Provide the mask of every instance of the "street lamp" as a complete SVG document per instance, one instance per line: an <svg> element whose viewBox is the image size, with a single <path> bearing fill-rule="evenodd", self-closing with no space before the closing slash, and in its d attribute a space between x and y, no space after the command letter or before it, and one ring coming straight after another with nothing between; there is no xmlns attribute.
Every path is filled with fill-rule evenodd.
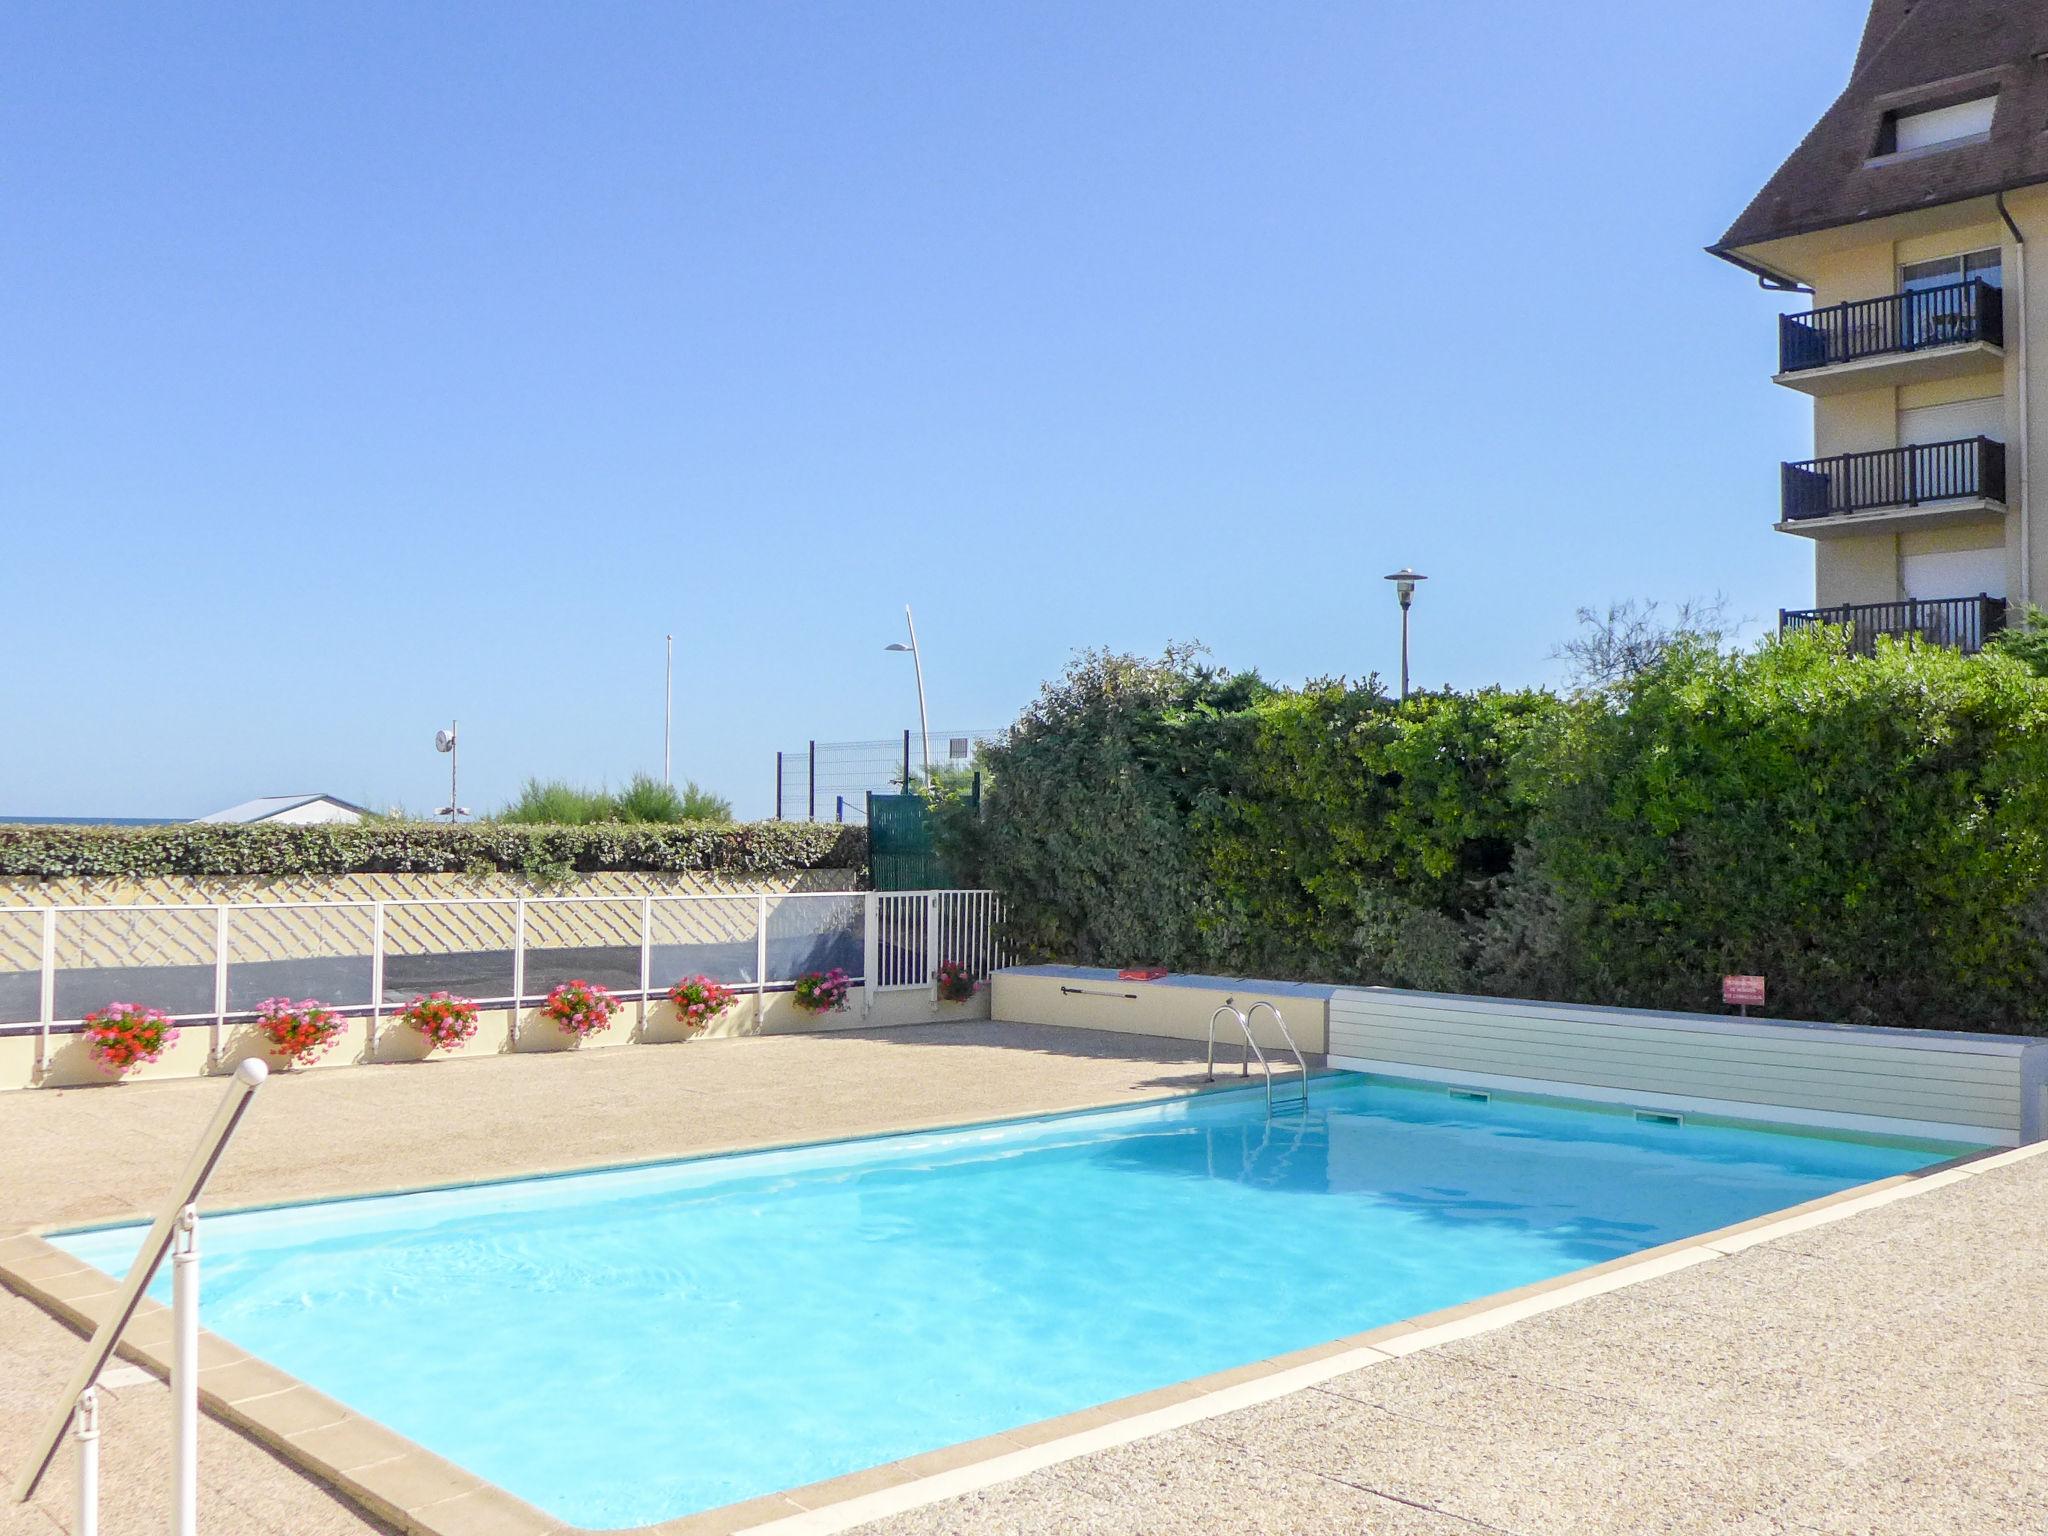
<svg viewBox="0 0 2048 1536"><path fill-rule="evenodd" d="M1383 578L1394 583L1401 611L1401 654L1400 697L1404 702L1409 692L1409 613L1417 583L1428 578L1412 569L1406 567Z"/></svg>
<svg viewBox="0 0 2048 1536"><path fill-rule="evenodd" d="M909 635L909 644L898 642L888 644L885 649L892 652L908 652L913 658L918 696L924 772L926 787L930 789L932 777L928 717L921 664L921 654L918 644L910 605L906 604L906 623Z"/></svg>

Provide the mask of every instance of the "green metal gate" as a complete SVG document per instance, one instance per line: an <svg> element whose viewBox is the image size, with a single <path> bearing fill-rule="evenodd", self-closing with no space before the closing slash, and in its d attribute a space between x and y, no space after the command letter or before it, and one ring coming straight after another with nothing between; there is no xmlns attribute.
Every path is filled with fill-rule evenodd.
<svg viewBox="0 0 2048 1536"><path fill-rule="evenodd" d="M868 793L867 804L871 887L878 891L924 890L943 887L946 883L933 843L929 811L923 798L916 794L882 794Z"/></svg>

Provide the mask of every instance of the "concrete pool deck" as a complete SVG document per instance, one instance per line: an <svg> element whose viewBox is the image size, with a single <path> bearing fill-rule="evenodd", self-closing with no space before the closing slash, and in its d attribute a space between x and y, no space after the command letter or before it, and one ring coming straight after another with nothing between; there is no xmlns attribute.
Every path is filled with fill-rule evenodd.
<svg viewBox="0 0 2048 1536"><path fill-rule="evenodd" d="M2048 1294L2048 1159L2025 1154L1890 1203L1798 1229L1525 1318L863 1526L879 1532L1507 1531L2048 1531ZM724 1041L647 1051L512 1057L278 1078L266 1089L208 1196L214 1207L419 1185L1138 1100L1199 1086L1199 1048L1178 1041L999 1023ZM223 1090L219 1082L168 1082L10 1097L0 1123L0 1233L137 1215L157 1197ZM202 1528L295 1535L393 1530L227 1426L208 1420L202 1435ZM0 1293L0 1475L11 1481L25 1441L83 1347L76 1335L25 1299ZM106 1412L104 1527L115 1531L161 1523L165 1388L130 1371L116 1380ZM33 1505L0 1505L0 1533L69 1531L69 1447Z"/></svg>

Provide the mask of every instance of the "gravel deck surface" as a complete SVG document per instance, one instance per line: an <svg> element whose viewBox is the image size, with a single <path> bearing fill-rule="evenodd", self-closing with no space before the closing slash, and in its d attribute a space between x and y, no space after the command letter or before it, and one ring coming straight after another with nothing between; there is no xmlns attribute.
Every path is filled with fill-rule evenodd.
<svg viewBox="0 0 2048 1536"><path fill-rule="evenodd" d="M1822 1532L2013 1535L2048 1529L2048 1160L2041 1156L1229 1414L863 1527L868 1533L1369 1533ZM211 1190L209 1206L301 1198L1136 1100L1198 1085L1198 1049L1173 1041L999 1023L710 1042L657 1050L507 1057L280 1077L264 1090ZM156 1198L218 1101L220 1082L172 1082L0 1095L0 1231L134 1215ZM209 1419L202 1427L202 1531L307 1536L385 1529L249 1440ZM167 1392L155 1379L112 1387L104 1411L102 1528L112 1536L164 1524ZM27 1439L79 1355L79 1338L25 1300L0 1292L0 1476L11 1483ZM68 1447L32 1505L0 1504L0 1536L70 1531Z"/></svg>

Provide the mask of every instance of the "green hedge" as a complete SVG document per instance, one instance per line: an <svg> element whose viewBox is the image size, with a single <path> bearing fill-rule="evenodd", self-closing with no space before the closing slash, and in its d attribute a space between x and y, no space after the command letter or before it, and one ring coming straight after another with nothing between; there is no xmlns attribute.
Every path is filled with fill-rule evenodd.
<svg viewBox="0 0 2048 1536"><path fill-rule="evenodd" d="M858 827L806 822L605 824L559 827L489 823L442 825L396 821L304 826L189 824L142 828L0 825L0 877L281 876L502 871L556 879L576 871L690 871L745 876L801 869L865 867L866 834Z"/></svg>
<svg viewBox="0 0 2048 1536"><path fill-rule="evenodd" d="M1202 668L1183 650L1155 662L1090 653L1047 689L1003 745L984 749L985 809L977 820L955 805L941 810L955 860L1007 896L1012 942L1043 957L1643 1006L1717 1009L1723 973L1764 973L1776 1015L1931 1027L2035 1031L2048 1023L2048 685L2016 657L1883 642L1874 658L1848 655L1844 634L1812 630L1735 654L1684 641L1627 683L1575 697L1493 690L1388 700L1377 686L1320 682L1292 691Z"/></svg>

